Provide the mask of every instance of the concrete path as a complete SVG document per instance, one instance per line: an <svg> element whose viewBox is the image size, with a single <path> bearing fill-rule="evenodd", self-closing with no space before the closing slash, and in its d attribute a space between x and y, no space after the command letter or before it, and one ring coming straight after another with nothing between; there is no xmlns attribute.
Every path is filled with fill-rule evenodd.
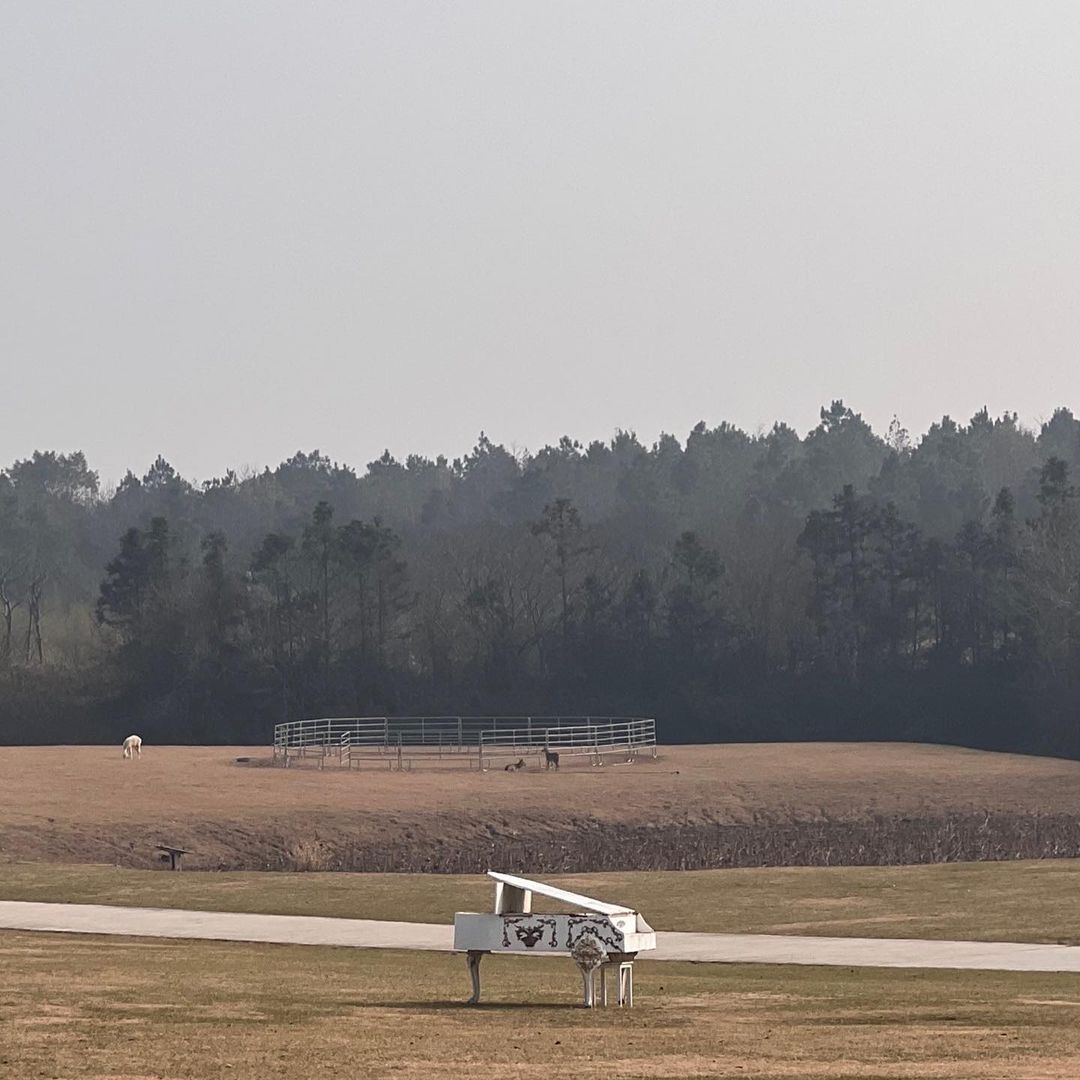
<svg viewBox="0 0 1080 1080"><path fill-rule="evenodd" d="M81 933L312 945L452 951L453 927L444 925L304 916L291 916L91 905L0 901L0 928Z"/></svg>
<svg viewBox="0 0 1080 1080"><path fill-rule="evenodd" d="M315 917L206 912L184 910L0 901L0 929L5 929L349 947L452 951L452 928L447 925ZM1072 946L983 942L658 932L658 948L642 958L679 961L1032 971L1045 972L1080 972L1080 947Z"/></svg>
<svg viewBox="0 0 1080 1080"><path fill-rule="evenodd" d="M1080 972L1080 947L1060 945L911 939L839 938L766 935L741 935L669 932L658 934L657 959L751 963L829 965L856 967L884 967L1001 970L1043 972Z"/></svg>

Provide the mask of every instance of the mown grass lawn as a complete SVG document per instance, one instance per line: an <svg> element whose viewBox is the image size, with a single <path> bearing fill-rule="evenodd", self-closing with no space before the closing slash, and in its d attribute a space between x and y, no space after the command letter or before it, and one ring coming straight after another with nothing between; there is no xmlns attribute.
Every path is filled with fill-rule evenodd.
<svg viewBox="0 0 1080 1080"><path fill-rule="evenodd" d="M549 879L587 894L637 907L658 929L1080 943L1080 860L955 864L903 867L796 868L577 875ZM141 871L97 865L0 864L0 899L115 904L449 923L455 910L488 910L492 901L492 885L482 876L311 873L305 874Z"/></svg>

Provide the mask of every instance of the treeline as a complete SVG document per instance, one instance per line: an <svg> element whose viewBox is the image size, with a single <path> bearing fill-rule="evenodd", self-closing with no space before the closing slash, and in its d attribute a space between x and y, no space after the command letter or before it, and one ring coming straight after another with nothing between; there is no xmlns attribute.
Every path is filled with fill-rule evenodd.
<svg viewBox="0 0 1080 1080"><path fill-rule="evenodd" d="M915 443L895 420L883 438L839 401L804 438L782 424L755 436L725 424L644 446L629 432L584 446L567 439L533 454L513 454L483 436L462 460L381 457L360 474L317 453L300 453L272 470L192 484L160 457L142 477L130 474L106 492L82 455L37 452L0 473L0 741L114 741L136 729L150 741L265 742L274 721L310 715L600 713L656 715L666 740L919 739L1070 754L1080 754L1080 503L1072 481L1080 465L1080 422L1062 408L1038 432L982 411L963 426L945 417Z"/></svg>

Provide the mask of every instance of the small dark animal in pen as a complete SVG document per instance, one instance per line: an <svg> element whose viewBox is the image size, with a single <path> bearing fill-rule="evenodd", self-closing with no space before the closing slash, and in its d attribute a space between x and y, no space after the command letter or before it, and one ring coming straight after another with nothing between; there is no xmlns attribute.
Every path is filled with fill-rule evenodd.
<svg viewBox="0 0 1080 1080"><path fill-rule="evenodd" d="M515 763L511 763L504 766L504 771L516 771L525 768L525 763L524 759L520 759Z"/></svg>
<svg viewBox="0 0 1080 1080"><path fill-rule="evenodd" d="M553 766L557 772L559 768L559 756L558 752L554 752L544 749L545 766L549 771Z"/></svg>

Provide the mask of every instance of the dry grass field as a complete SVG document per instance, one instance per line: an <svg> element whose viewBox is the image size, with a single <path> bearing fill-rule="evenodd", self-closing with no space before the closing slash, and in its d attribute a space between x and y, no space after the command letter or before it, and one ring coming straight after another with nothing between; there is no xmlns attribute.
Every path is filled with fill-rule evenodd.
<svg viewBox="0 0 1080 1080"><path fill-rule="evenodd" d="M119 747L0 747L0 859L106 862L132 866L150 866L158 838L195 850L193 866L260 869L281 864L282 855L308 846L377 843L437 854L465 844L549 840L619 826L690 827L724 823L763 824L865 820L978 812L1080 814L1080 762L906 744L744 744L661 748L659 759L595 769L580 764L555 773L533 768L520 773L435 770L406 772L260 768L235 763L237 757L267 758L266 748L147 746L141 761L123 761Z"/></svg>
<svg viewBox="0 0 1080 1080"><path fill-rule="evenodd" d="M0 932L0 1078L82 1080L312 1080L324 1077L568 1080L740 1077L762 1080L1072 1080L1080 1074L1080 980L1071 975L752 966L640 962L634 1011L578 1009L578 980L570 962L491 957L485 964L485 1007L465 1008L466 976L461 958L436 954ZM154 842L163 838L195 849L193 865L266 867L280 851L341 841L430 849L491 838L590 830L602 836L624 826L777 825L979 813L1080 815L1080 763L929 747L891 745L676 747L635 766L525 773L284 771L234 764L265 750L150 747L139 762L123 762L118 748L0 748L0 898L447 921L455 910L490 907L490 884L477 876L266 872L151 872ZM1080 860L1049 861L885 867L795 868L564 875L556 879L572 888L636 905L659 929L1080 942Z"/></svg>
<svg viewBox="0 0 1080 1080"><path fill-rule="evenodd" d="M523 1080L725 1077L820 1080L1072 1080L1080 1074L1080 983L1072 976L639 963L635 1010L584 1010L576 1006L579 981L569 961L490 957L485 963L485 1007L465 1007L466 979L461 958L433 954L0 933L0 1076L16 1080L42 1077L69 1080L307 1080L340 1077L470 1080L485 1075Z"/></svg>

